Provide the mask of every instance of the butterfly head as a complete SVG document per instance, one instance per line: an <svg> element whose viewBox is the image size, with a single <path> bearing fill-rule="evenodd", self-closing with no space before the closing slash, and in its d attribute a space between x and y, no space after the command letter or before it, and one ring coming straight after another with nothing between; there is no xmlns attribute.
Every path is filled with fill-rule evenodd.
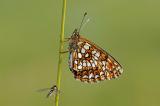
<svg viewBox="0 0 160 106"><path fill-rule="evenodd" d="M78 43L80 37L79 33L77 29L76 28L71 36L71 38L69 42L69 47L70 51L77 49L78 47L77 43Z"/></svg>
<svg viewBox="0 0 160 106"><path fill-rule="evenodd" d="M79 34L78 29L75 29L74 32L73 32L71 37L72 39L79 38Z"/></svg>

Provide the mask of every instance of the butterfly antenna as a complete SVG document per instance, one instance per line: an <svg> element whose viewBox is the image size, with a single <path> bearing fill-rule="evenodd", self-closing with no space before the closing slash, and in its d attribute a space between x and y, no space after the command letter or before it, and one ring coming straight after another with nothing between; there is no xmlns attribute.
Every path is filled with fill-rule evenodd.
<svg viewBox="0 0 160 106"><path fill-rule="evenodd" d="M78 32L79 33L81 29L85 18L87 14L87 12L85 12L80 25Z"/></svg>
<svg viewBox="0 0 160 106"><path fill-rule="evenodd" d="M89 17L84 23L81 28L81 31L83 29L86 24L90 21Z"/></svg>

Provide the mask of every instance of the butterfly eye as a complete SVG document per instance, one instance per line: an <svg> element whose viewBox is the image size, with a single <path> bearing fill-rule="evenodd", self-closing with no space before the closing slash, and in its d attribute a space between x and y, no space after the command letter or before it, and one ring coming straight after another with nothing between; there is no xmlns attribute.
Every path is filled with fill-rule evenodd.
<svg viewBox="0 0 160 106"><path fill-rule="evenodd" d="M72 37L78 36L78 30L76 28L72 34Z"/></svg>

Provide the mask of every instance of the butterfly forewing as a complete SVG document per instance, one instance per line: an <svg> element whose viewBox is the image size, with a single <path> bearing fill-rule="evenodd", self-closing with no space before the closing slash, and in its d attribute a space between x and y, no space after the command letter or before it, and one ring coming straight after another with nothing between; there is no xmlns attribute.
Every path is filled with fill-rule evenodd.
<svg viewBox="0 0 160 106"><path fill-rule="evenodd" d="M120 76L123 71L121 66L114 58L101 48L90 41L84 38L77 33L75 33L74 36L71 37L69 50L70 52L70 56L69 63L70 69L73 73L76 80L77 79L83 82L96 82L108 79L109 80L113 78L118 78L116 77Z"/></svg>

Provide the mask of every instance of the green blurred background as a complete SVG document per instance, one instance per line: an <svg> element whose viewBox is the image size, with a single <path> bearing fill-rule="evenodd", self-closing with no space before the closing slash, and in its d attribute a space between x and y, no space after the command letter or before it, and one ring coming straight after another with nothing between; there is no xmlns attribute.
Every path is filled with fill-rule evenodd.
<svg viewBox="0 0 160 106"><path fill-rule="evenodd" d="M117 80L106 81L96 84L86 84L75 80L68 67L68 54L64 54L63 69L61 87L60 106L160 106L160 68L158 67L160 59L160 0L81 0L67 0L67 10L65 30L65 36L69 37L74 29L78 27L82 18L83 14L87 11L90 21L82 30L80 33L106 50L116 58L122 65L124 69L123 75ZM39 89L50 87L56 83L59 41L60 27L62 4L62 0L0 0L0 106L54 106L54 98L45 99L45 97L48 92L43 92L41 93L35 92ZM67 42L65 47L67 50Z"/></svg>

